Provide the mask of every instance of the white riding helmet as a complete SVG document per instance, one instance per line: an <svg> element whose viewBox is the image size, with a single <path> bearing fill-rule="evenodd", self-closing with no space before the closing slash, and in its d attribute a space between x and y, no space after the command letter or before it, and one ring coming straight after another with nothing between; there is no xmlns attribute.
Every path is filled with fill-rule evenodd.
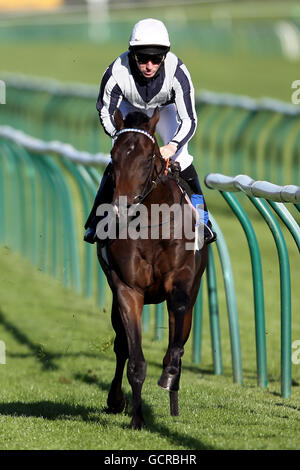
<svg viewBox="0 0 300 470"><path fill-rule="evenodd" d="M162 21L156 19L148 18L142 20L135 24L133 28L129 43L130 48L149 46L153 46L169 48L170 46L170 41L168 32L166 27Z"/></svg>

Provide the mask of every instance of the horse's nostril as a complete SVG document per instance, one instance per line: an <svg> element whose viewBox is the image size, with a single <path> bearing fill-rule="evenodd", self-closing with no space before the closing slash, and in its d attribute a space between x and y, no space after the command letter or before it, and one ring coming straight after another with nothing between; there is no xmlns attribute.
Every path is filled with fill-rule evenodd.
<svg viewBox="0 0 300 470"><path fill-rule="evenodd" d="M119 206L118 202L116 202L112 204L114 212L115 212L118 217L119 217L120 214L119 210Z"/></svg>
<svg viewBox="0 0 300 470"><path fill-rule="evenodd" d="M127 197L121 196L114 201L113 200L112 206L113 204L113 209L115 213L118 218L127 216L128 210L132 205L128 200Z"/></svg>
<svg viewBox="0 0 300 470"><path fill-rule="evenodd" d="M125 210L129 209L132 205L137 203L141 197L140 195L136 196L120 196L113 200L112 203L113 207L117 209L118 212L127 211Z"/></svg>

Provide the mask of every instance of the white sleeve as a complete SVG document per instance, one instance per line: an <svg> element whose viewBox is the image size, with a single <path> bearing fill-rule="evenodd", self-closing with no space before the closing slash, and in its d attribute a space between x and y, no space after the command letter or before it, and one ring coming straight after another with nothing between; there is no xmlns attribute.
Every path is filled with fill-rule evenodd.
<svg viewBox="0 0 300 470"><path fill-rule="evenodd" d="M197 122L197 116L195 108L194 88L191 79L190 75L185 65L178 59L178 65L174 76L173 87L175 94L175 102L179 123L178 129L173 137L171 142L176 144L178 149L190 140L193 136L196 130Z"/></svg>
<svg viewBox="0 0 300 470"><path fill-rule="evenodd" d="M112 74L112 70L113 64L107 68L104 74L101 82L100 89L96 106L99 114L100 121L103 127L105 132L112 137L115 135L116 131L115 125L113 117L115 111L119 104L122 92L119 86L114 78Z"/></svg>

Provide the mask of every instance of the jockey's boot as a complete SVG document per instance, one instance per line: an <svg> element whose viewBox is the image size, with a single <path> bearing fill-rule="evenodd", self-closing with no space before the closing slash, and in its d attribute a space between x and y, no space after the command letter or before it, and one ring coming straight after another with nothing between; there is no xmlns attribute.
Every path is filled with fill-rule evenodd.
<svg viewBox="0 0 300 470"><path fill-rule="evenodd" d="M100 219L96 214L98 206L104 203L110 203L112 199L113 195L112 167L112 163L109 163L104 172L100 185L98 189L92 209L86 222L84 226L86 230L84 237L84 241L91 244L95 243L97 240L97 236L96 231L97 225Z"/></svg>
<svg viewBox="0 0 300 470"><path fill-rule="evenodd" d="M204 243L209 244L217 240L217 235L212 229L211 221L209 220L207 208L205 200L202 191L198 176L193 164L192 164L180 173L180 177L184 179L192 190L191 202L197 210L200 217L200 221L204 226Z"/></svg>

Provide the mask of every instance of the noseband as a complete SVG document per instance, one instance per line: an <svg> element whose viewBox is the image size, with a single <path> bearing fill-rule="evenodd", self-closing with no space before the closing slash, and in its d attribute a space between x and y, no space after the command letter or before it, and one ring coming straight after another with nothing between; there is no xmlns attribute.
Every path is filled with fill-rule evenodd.
<svg viewBox="0 0 300 470"><path fill-rule="evenodd" d="M142 129L134 128L126 128L119 130L116 134L116 138L118 138L121 134L129 132L139 133L144 135L151 140L154 145L156 141L156 140L151 134L146 131ZM161 178L161 173L159 174L158 174L156 179L152 181L152 184L149 190L140 195L135 196L134 200L139 204L151 193L156 186L159 179ZM153 153L152 160L153 160L153 164L152 164L150 173L147 181L146 188L147 188L149 182L152 176L153 171L154 169L155 157L155 153Z"/></svg>

